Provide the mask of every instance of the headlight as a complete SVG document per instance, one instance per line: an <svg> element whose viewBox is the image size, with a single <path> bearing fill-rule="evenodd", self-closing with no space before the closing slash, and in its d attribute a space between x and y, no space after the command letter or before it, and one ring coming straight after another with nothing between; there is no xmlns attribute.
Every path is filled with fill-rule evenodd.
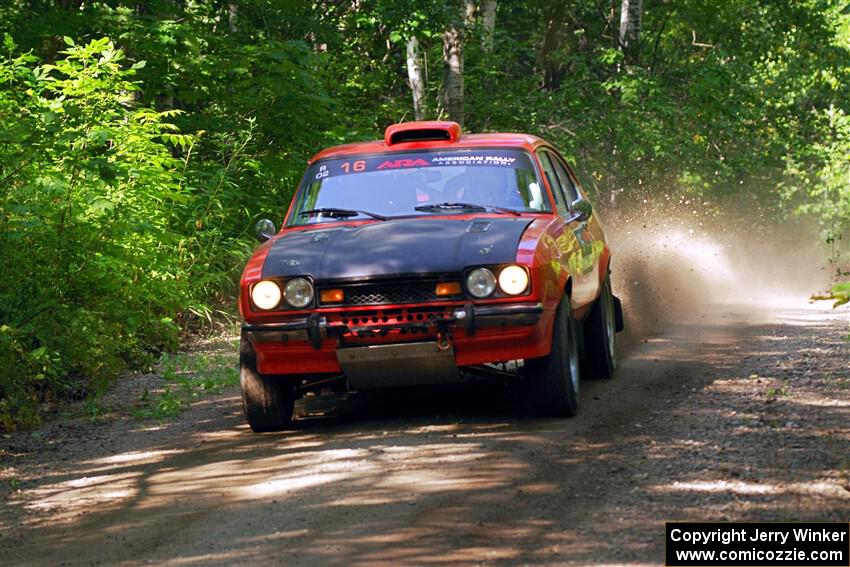
<svg viewBox="0 0 850 567"><path fill-rule="evenodd" d="M263 310L269 310L273 309L279 305L281 298L281 290L277 283L267 280L258 282L252 289L251 295L254 305Z"/></svg>
<svg viewBox="0 0 850 567"><path fill-rule="evenodd" d="M505 268L500 272L498 280L499 286L503 292L509 295L518 295L522 293L527 289L529 280L527 272L521 266L513 265Z"/></svg>
<svg viewBox="0 0 850 567"><path fill-rule="evenodd" d="M486 268L478 268L471 271L466 278L466 287L470 294L477 298L484 298L489 296L495 291L496 283L496 279L492 271Z"/></svg>
<svg viewBox="0 0 850 567"><path fill-rule="evenodd" d="M303 278L295 278L288 281L284 287L283 297L289 305L295 308L303 308L307 306L312 302L314 293L312 284L307 280Z"/></svg>

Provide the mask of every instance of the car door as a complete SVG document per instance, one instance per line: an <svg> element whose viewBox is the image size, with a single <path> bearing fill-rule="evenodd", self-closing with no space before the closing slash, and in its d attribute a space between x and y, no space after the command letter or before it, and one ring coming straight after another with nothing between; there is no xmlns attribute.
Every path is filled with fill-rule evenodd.
<svg viewBox="0 0 850 567"><path fill-rule="evenodd" d="M557 259L553 260L553 267L565 276L572 277L572 289L571 302L574 309L586 304L588 270L592 269L592 265L588 267L585 259L587 244L580 241L585 235L586 229L578 219L571 207L570 193L563 190L562 179L558 172L559 167L557 155L552 148L545 147L537 150L537 155L548 183L552 190L558 214L558 220L550 228L549 235L554 241Z"/></svg>
<svg viewBox="0 0 850 567"><path fill-rule="evenodd" d="M572 302L574 309L586 305L595 299L599 292L599 263L604 243L588 226L593 220L592 216L583 219L573 205L583 197L563 157L553 149L547 149L546 153L557 178L557 183L567 212L564 218L565 230L571 233L574 246L569 255L565 260L568 264L570 273L573 277Z"/></svg>

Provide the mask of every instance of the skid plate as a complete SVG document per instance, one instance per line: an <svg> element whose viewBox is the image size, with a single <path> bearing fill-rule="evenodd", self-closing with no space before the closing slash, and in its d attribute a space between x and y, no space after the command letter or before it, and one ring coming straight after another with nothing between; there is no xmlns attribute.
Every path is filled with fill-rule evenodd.
<svg viewBox="0 0 850 567"><path fill-rule="evenodd" d="M441 351L436 342L417 342L411 343L342 348L337 350L337 359L348 381L349 388L354 390L448 383L460 381L460 373L455 362L454 351L451 345Z"/></svg>

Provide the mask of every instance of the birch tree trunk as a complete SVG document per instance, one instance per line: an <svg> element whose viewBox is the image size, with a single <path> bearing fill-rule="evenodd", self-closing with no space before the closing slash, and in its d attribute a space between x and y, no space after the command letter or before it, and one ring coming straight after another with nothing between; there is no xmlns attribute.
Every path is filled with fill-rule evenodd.
<svg viewBox="0 0 850 567"><path fill-rule="evenodd" d="M619 44L625 56L629 59L633 61L637 60L642 20L642 0L622 0L621 3L619 37Z"/></svg>
<svg viewBox="0 0 850 567"><path fill-rule="evenodd" d="M463 69L464 65L463 50L465 28L474 22L476 6L474 0L464 0L464 19L460 22L451 22L443 35L443 58L444 62L443 105L450 119L462 125L464 118L464 82Z"/></svg>
<svg viewBox="0 0 850 567"><path fill-rule="evenodd" d="M425 87L420 66L419 51L419 45L416 36L411 36L407 43L407 67L409 83L413 100L414 114L416 120L422 120L425 115L425 110L424 106L425 98Z"/></svg>
<svg viewBox="0 0 850 567"><path fill-rule="evenodd" d="M492 52L494 39L497 5L497 0L484 0L482 4L482 19L484 32L483 43L483 50L488 53Z"/></svg>
<svg viewBox="0 0 850 567"><path fill-rule="evenodd" d="M238 8L237 4L233 3L228 3L228 25L230 33L236 33L238 30L237 22L238 18Z"/></svg>
<svg viewBox="0 0 850 567"><path fill-rule="evenodd" d="M443 35L444 82L443 87L443 105L450 119L463 124L463 98L464 88L463 65L463 31L459 25L451 24Z"/></svg>
<svg viewBox="0 0 850 567"><path fill-rule="evenodd" d="M464 25L468 28L474 26L477 8L475 0L465 0L464 5Z"/></svg>

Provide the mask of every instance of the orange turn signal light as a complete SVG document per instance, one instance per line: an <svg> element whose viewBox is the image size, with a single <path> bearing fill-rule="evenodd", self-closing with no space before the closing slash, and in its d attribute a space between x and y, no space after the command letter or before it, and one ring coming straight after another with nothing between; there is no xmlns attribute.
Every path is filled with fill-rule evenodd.
<svg viewBox="0 0 850 567"><path fill-rule="evenodd" d="M461 294L461 286L459 282L444 282L436 284L435 294L439 297L453 296Z"/></svg>
<svg viewBox="0 0 850 567"><path fill-rule="evenodd" d="M344 299L344 293L342 289L327 289L320 292L320 299L321 303L342 303Z"/></svg>

